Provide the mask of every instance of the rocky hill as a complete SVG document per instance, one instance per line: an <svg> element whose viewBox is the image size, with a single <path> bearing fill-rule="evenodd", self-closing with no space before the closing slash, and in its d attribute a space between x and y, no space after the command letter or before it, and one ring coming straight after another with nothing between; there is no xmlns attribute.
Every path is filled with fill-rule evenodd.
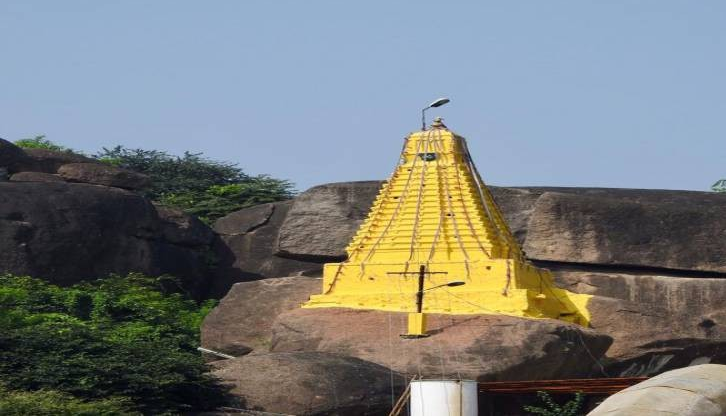
<svg viewBox="0 0 726 416"><path fill-rule="evenodd" d="M321 185L302 193L293 201L258 206L221 218L213 227L220 237L220 264L214 284L216 293L225 293L233 282L237 282L203 323L203 345L232 355L325 352L359 358L390 368L401 380L412 375L497 380L650 375L693 364L726 362L726 238L726 195L701 192L654 190L565 188L491 188L497 202L531 261L554 272L558 284L572 291L594 295L588 306L593 316L591 330L556 321L523 319L498 316L432 316L430 339L405 341L397 336L405 331L405 319L399 314L352 310L310 310L298 308L311 294L320 292L321 281L310 276L319 276L323 263L345 258L345 247L366 215L381 182L356 182ZM233 382L238 386L260 381L237 377ZM248 394L249 403L270 398ZM291 410L281 405L271 409Z"/></svg>
<svg viewBox="0 0 726 416"><path fill-rule="evenodd" d="M198 297L205 297L209 288L211 249L216 234L198 220L178 210L156 206L135 191L147 184L148 178L137 173L100 163L92 159L70 153L36 149L23 150L0 138L0 272L38 277L57 284L66 285L115 273L141 272L150 275L168 274L182 278L186 289Z"/></svg>
<svg viewBox="0 0 726 416"><path fill-rule="evenodd" d="M298 306L321 287L320 274L323 263L345 259L345 247L365 217L381 183L377 181L328 184L312 188L291 201L259 205L230 214L210 227L179 211L155 205L135 191L147 185L147 177L80 156L61 152L24 150L0 140L0 272L31 275L64 285L113 273L141 272L152 275L169 274L181 277L187 290L199 298L212 296L222 300L202 325L202 345L238 358L214 362L215 374L232 384L239 406L295 414L377 414L390 407L390 400L411 375L497 380L649 375L692 364L726 363L726 194L680 191L576 188L492 188L493 195L530 260L553 271L558 284L574 292L591 294L592 328L583 328L557 321L493 316L431 316L431 337L420 340L400 339L406 322L402 314L354 310L302 310ZM281 394L278 386L299 387L294 394Z"/></svg>

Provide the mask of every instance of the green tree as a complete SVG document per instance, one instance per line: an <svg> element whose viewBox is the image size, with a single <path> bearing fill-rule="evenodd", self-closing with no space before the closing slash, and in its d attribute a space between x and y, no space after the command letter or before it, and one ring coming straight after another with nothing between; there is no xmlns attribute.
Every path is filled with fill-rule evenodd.
<svg viewBox="0 0 726 416"><path fill-rule="evenodd" d="M94 156L98 159L116 166L136 171L151 176L152 185L144 192L148 197L165 205L177 207L197 216L205 222L210 222L233 211L257 204L288 199L294 195L293 186L289 181L275 179L265 175L249 176L235 164L210 160L199 154L186 152L180 158L157 150L130 149L120 146L109 149L105 148Z"/></svg>
<svg viewBox="0 0 726 416"><path fill-rule="evenodd" d="M225 400L225 392L208 373L208 369L197 351L200 321L213 306L212 301L199 305L171 289L170 278L149 278L135 273L62 288L28 277L0 276L0 381L14 389L27 391L52 390L85 401L92 401L118 398L131 404L129 410L150 414L161 414L213 408Z"/></svg>

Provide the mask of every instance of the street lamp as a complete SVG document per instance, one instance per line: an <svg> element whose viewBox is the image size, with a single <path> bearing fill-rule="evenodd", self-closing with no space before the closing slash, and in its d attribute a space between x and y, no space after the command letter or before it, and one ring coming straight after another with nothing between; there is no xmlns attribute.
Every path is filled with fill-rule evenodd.
<svg viewBox="0 0 726 416"><path fill-rule="evenodd" d="M429 109L430 108L434 108L442 106L450 102L450 99L446 98L439 98L430 104L426 107L422 109L422 131L426 130L425 111Z"/></svg>

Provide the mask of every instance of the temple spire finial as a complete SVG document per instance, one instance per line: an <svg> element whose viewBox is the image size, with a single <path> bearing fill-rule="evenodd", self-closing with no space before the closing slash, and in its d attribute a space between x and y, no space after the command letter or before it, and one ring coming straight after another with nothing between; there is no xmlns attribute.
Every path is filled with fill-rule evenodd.
<svg viewBox="0 0 726 416"><path fill-rule="evenodd" d="M432 129L447 129L447 127L443 122L443 118L439 117L436 117L433 122L431 126Z"/></svg>

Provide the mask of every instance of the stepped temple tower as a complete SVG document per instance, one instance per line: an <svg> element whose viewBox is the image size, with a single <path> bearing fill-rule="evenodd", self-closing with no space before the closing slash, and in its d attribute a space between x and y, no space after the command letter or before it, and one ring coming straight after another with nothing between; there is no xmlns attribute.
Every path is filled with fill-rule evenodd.
<svg viewBox="0 0 726 416"><path fill-rule="evenodd" d="M554 286L551 272L537 268L527 261L497 205L474 165L465 140L451 131L438 118L429 129L410 134L405 140L400 160L393 174L382 187L366 219L347 248L348 260L324 265L323 294L313 295L303 308L337 307L409 312L409 335L425 335L425 313L454 314L502 314L534 318L554 318L587 326L589 317L586 304L590 296L572 293Z"/></svg>

